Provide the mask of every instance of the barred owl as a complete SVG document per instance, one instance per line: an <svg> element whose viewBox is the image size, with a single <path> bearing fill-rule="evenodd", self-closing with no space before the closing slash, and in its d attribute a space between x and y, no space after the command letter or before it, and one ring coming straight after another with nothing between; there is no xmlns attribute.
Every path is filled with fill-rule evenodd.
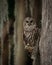
<svg viewBox="0 0 52 65"><path fill-rule="evenodd" d="M25 54L27 58L27 62L25 63L28 63L25 65L29 65L28 64L30 65L32 64L29 64L29 57L32 61L33 58L33 61L36 61L36 57L38 49L38 43L37 38L38 40L38 32L39 34L38 30L39 31L35 22L33 18L31 17L26 17L23 23L23 35L24 43L24 47L26 51L24 52L27 54ZM34 65L35 63L36 62L32 62L33 64ZM31 61L30 60L30 62L31 62Z"/></svg>
<svg viewBox="0 0 52 65"><path fill-rule="evenodd" d="M26 50L27 48L29 52L32 52L33 48L35 44L35 36L37 31L36 24L33 19L32 17L26 17L23 23L23 27L24 33L23 31L24 37L24 45Z"/></svg>

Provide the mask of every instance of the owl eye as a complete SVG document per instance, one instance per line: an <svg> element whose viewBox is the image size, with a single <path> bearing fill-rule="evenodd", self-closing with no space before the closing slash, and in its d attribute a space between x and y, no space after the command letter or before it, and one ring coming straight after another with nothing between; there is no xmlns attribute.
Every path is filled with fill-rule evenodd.
<svg viewBox="0 0 52 65"><path fill-rule="evenodd" d="M30 21L32 24L33 21L34 20Z"/></svg>
<svg viewBox="0 0 52 65"><path fill-rule="evenodd" d="M26 21L27 23L29 22L27 21Z"/></svg>

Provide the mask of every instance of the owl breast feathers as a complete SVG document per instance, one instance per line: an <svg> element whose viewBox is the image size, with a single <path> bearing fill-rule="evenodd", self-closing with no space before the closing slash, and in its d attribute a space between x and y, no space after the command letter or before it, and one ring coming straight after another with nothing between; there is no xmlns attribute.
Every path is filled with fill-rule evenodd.
<svg viewBox="0 0 52 65"><path fill-rule="evenodd" d="M36 25L33 19L34 18L29 17L25 18L25 19L23 23L23 27L24 33L23 31L24 36L25 46L28 45L33 46L34 44L34 39L36 32L37 28L36 30Z"/></svg>

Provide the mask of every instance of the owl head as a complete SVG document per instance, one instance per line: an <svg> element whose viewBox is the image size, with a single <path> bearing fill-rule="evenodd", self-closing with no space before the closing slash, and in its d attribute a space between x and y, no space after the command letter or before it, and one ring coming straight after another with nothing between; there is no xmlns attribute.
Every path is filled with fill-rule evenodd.
<svg viewBox="0 0 52 65"><path fill-rule="evenodd" d="M26 17L23 23L23 26L24 30L28 31L32 31L36 26L36 23L35 23L33 18L31 17Z"/></svg>
<svg viewBox="0 0 52 65"><path fill-rule="evenodd" d="M26 17L24 21L24 24L30 26L34 24L34 21L32 17Z"/></svg>

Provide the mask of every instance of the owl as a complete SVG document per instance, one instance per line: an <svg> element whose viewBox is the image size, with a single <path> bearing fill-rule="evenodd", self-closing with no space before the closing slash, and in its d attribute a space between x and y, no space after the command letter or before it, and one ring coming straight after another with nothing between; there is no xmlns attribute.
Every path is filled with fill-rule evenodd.
<svg viewBox="0 0 52 65"><path fill-rule="evenodd" d="M23 34L24 46L25 51L27 59L27 61L26 63L28 63L27 65L31 62L28 62L29 58L30 59L32 60L32 59L35 60L36 60L36 57L38 49L38 40L37 42L38 36L38 30L37 25L33 18L31 17L26 17L23 23ZM33 64L34 65L34 61Z"/></svg>
<svg viewBox="0 0 52 65"><path fill-rule="evenodd" d="M23 32L24 44L25 49L26 49L30 52L32 52L33 49L35 44L35 36L37 32L37 30L36 23L35 23L33 18L31 17L26 17L23 23Z"/></svg>

